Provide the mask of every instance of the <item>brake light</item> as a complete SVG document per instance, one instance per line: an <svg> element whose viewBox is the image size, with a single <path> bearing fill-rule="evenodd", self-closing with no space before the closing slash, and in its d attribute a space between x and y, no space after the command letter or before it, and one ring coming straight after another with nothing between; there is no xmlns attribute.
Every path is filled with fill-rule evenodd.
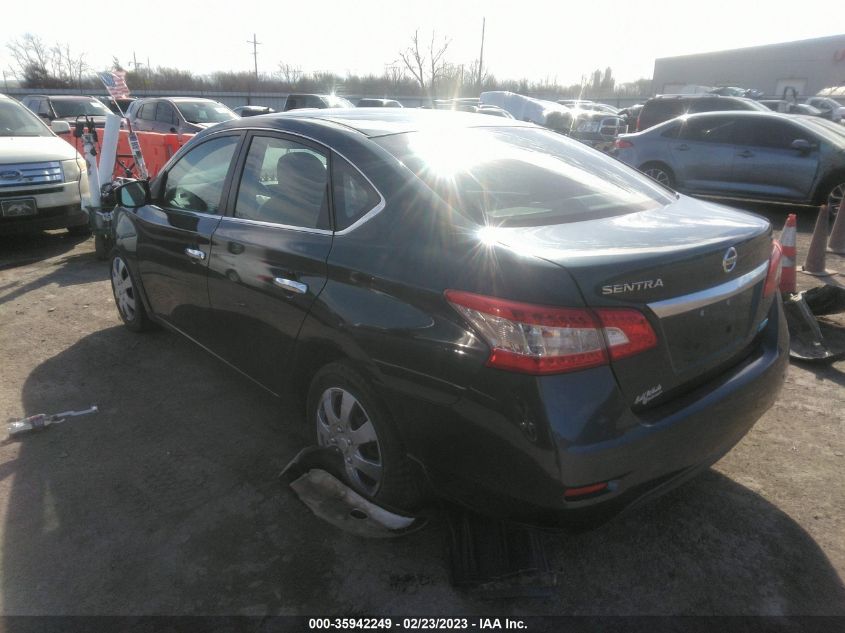
<svg viewBox="0 0 845 633"><path fill-rule="evenodd" d="M624 149L633 147L633 143L627 140L621 139L617 139L614 143L614 147L617 149Z"/></svg>
<svg viewBox="0 0 845 633"><path fill-rule="evenodd" d="M770 297L779 289L781 277L783 248L778 240L773 240L771 254L765 283L763 293L764 298Z"/></svg>
<svg viewBox="0 0 845 633"><path fill-rule="evenodd" d="M637 118L636 125L636 130L637 132L641 131L641 115L642 117L641 113Z"/></svg>
<svg viewBox="0 0 845 633"><path fill-rule="evenodd" d="M608 364L608 349L612 359L627 357L656 345L657 338L644 316L634 310L626 309L602 309L596 312L580 308L562 308L523 303L448 289L444 294L452 306L469 321L492 349L486 366L522 373L541 375L575 371Z"/></svg>

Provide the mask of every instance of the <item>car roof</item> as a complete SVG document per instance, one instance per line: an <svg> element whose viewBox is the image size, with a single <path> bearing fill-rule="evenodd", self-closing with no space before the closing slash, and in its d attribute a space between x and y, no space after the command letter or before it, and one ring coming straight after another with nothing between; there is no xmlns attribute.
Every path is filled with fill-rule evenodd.
<svg viewBox="0 0 845 633"><path fill-rule="evenodd" d="M39 94L33 94L25 96L29 97L34 97L54 99L69 100L88 100L95 99L95 97L88 95L61 95Z"/></svg>
<svg viewBox="0 0 845 633"><path fill-rule="evenodd" d="M375 137L431 129L454 129L484 127L534 127L534 124L511 119L495 118L481 114L453 111L404 108L390 109L376 108L359 110L347 108L297 111L265 115L260 122L238 119L218 125L213 129L245 127L252 127L256 125L263 127L283 129L286 122L293 121L324 127L339 126L356 131L368 137Z"/></svg>

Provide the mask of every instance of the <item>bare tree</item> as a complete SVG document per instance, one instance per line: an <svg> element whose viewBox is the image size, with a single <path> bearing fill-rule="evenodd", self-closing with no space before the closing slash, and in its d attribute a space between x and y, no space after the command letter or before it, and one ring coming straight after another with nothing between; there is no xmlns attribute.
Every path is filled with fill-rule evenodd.
<svg viewBox="0 0 845 633"><path fill-rule="evenodd" d="M276 75L285 83L289 85L289 87L294 87L299 81L303 74L303 72L300 66L282 62L278 62L278 69Z"/></svg>
<svg viewBox="0 0 845 633"><path fill-rule="evenodd" d="M448 39L444 37L442 43L438 43L435 33L432 31L430 43L427 51L420 47L419 28L412 35L411 45L403 51L399 52L400 59L419 85L421 92L425 93L427 91L432 95L438 78L443 74L446 63L444 57L450 43Z"/></svg>
<svg viewBox="0 0 845 633"><path fill-rule="evenodd" d="M68 87L76 85L81 88L83 75L90 70L84 58L84 54L75 54L68 44L57 44L49 48L39 37L28 32L19 39L13 40L6 45L15 66L11 70L21 81L24 86L51 88Z"/></svg>

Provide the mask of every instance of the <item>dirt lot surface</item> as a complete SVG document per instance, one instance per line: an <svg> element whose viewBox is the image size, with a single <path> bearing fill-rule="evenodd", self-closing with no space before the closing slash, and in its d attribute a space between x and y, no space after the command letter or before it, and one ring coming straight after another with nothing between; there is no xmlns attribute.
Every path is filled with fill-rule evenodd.
<svg viewBox="0 0 845 633"><path fill-rule="evenodd" d="M0 446L0 614L428 614L432 615L627 614L845 614L845 362L820 367L793 365L779 401L730 454L690 484L590 534L544 536L560 584L552 598L490 602L449 586L442 519L410 537L386 541L362 541L321 522L276 480L281 467L303 446L302 417L181 337L161 330L137 336L121 326L113 304L106 265L94 258L92 242L54 231L35 238L0 239L0 419L100 405L100 412ZM810 219L800 226L799 256L803 256ZM845 260L830 257L828 266L845 272ZM770 215L779 228L785 213ZM804 286L814 281L799 275Z"/></svg>

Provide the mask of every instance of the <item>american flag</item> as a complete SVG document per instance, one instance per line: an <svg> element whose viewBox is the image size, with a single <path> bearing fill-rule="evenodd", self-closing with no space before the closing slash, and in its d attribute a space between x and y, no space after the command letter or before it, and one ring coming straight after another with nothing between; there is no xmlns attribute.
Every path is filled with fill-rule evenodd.
<svg viewBox="0 0 845 633"><path fill-rule="evenodd" d="M131 94L125 80L126 71L101 72L99 76L109 93L114 98L128 97Z"/></svg>

